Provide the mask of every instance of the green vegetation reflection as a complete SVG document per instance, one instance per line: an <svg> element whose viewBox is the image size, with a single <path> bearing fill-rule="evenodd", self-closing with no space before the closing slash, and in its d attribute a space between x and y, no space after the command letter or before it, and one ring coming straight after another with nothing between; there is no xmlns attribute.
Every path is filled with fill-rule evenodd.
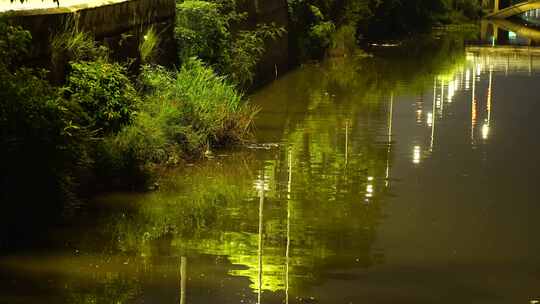
<svg viewBox="0 0 540 304"><path fill-rule="evenodd" d="M325 273L353 267L366 268L384 261L384 253L375 246L378 225L383 218L384 200L391 192L392 140L391 136L392 104L396 96L431 89L434 77L444 78L460 72L466 61L463 45L457 43L446 40L422 49L426 52L406 57L413 62L399 63L401 67L414 66L418 56L431 59L425 69L414 73L412 68L399 73L391 73L388 67L402 56L402 49L387 51L384 57L380 56L331 60L319 66L306 66L254 96L253 100L264 108L258 122L260 139L277 142L252 146L250 151L232 153L233 156L218 157L199 167L192 167L162 180L160 191L144 195L114 196L101 199L105 205L130 206L128 213L114 214L99 225L101 235L114 235L106 253L136 257L141 265L151 266L158 257L168 256L181 257L202 254L225 257L234 267L228 271L230 275L250 278L253 292L272 291L294 292L323 280ZM291 98L303 100L290 105L290 109L277 119L270 114Z"/></svg>
<svg viewBox="0 0 540 304"><path fill-rule="evenodd" d="M67 284L62 285L66 298L75 303L91 303L105 297L123 302L138 296L152 273L164 273L181 281L181 268L189 277L196 276L187 264L210 255L225 266L230 276L249 279L253 296L260 296L266 292L297 296L309 287L323 282L330 273L338 274L352 268L368 268L384 262L384 252L376 246L378 226L384 218L385 201L392 193L392 108L400 96L432 91L434 79L447 84L471 65L458 34L435 37L426 37L423 45L413 49L406 41L400 46L369 50L374 55L332 59L323 63L306 65L263 89L252 97L253 102L263 108L257 121L257 136L262 143L240 151L221 152L230 155L208 155L212 158L205 163L190 166L162 178L159 191L145 194L116 194L100 198L97 202L101 212L81 233L74 233L73 242L77 250L77 258L69 257L39 264L39 270L48 269L46 265L66 265ZM98 281L99 288L85 288L80 282L87 280Z"/></svg>

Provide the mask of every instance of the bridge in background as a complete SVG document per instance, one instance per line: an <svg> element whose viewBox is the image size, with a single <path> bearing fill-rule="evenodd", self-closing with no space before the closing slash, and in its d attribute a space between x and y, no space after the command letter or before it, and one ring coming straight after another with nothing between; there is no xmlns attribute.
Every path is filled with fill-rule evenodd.
<svg viewBox="0 0 540 304"><path fill-rule="evenodd" d="M486 16L487 18L498 19L506 19L526 12L531 10L540 9L540 0L494 0L493 7L493 11Z"/></svg>
<svg viewBox="0 0 540 304"><path fill-rule="evenodd" d="M514 22L513 20L503 19L495 19L489 20L485 19L481 21L480 33L481 41L484 42L490 42L494 45L511 45L534 46L540 46L540 29L529 27L519 22Z"/></svg>

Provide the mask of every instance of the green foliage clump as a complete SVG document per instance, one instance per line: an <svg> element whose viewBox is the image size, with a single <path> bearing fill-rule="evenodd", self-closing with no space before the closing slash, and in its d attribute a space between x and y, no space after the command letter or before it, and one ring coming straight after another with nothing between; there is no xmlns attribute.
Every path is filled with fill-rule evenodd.
<svg viewBox="0 0 540 304"><path fill-rule="evenodd" d="M172 103L179 115L172 121L175 128L170 128L167 132L168 136L188 151L205 149L207 144L214 146L234 142L240 142L248 138L254 110L243 102L243 96L237 91L233 85L227 83L223 77L217 76L213 70L205 65L199 60L192 59L184 64L177 73L167 72L162 69L146 69L142 76L142 80L151 92L147 99L147 103L156 104L165 101Z"/></svg>
<svg viewBox="0 0 540 304"><path fill-rule="evenodd" d="M311 28L309 34L311 39L316 43L318 47L323 48L327 48L331 45L332 41L332 34L336 31L335 26L331 21L326 21L315 24Z"/></svg>
<svg viewBox="0 0 540 304"><path fill-rule="evenodd" d="M393 0L288 0L291 32L295 49L300 60L307 58L320 56L327 47L332 45L334 30L338 30L344 26L356 28L356 37L371 40L390 39L401 38L414 32L428 31L434 24L462 22L480 17L482 13L479 0L409 0L405 1Z"/></svg>
<svg viewBox="0 0 540 304"><path fill-rule="evenodd" d="M229 49L227 43L231 40L229 29L231 20L230 16L221 14L219 5L211 2L194 0L195 1L185 1L177 4L177 13L175 33L178 44L179 58L183 61L195 56L206 62L216 63L220 64L227 55L221 52L228 52Z"/></svg>
<svg viewBox="0 0 540 304"><path fill-rule="evenodd" d="M62 97L58 89L54 87L45 79L46 73L42 70L20 67L17 60L24 57L30 44L31 35L21 28L0 21L0 89L0 172L0 201L15 203L3 205L6 217L0 219L3 224L12 224L12 229L19 226L11 220L23 218L34 224L44 221L47 215L60 211L64 202L75 202L77 189L81 180L81 173L91 164L85 147L93 134L79 124L79 111L77 106Z"/></svg>
<svg viewBox="0 0 540 304"><path fill-rule="evenodd" d="M158 66L143 66L139 83L129 79L126 65L109 61L107 51L86 34L73 31L57 35L52 39L57 42L53 47L62 57L57 62L70 61L65 67L66 79L63 87L55 87L46 80L47 71L21 67L20 62L30 46L31 35L23 29L0 22L0 133L0 168L3 173L0 179L0 196L1 200L32 201L40 197L57 202L53 205L43 203L43 208L63 207L63 203L77 200L84 186L90 191L100 189L99 180L105 190L116 187L133 188L145 185L156 168L180 162L182 158L200 157L204 152L213 147L241 142L249 138L253 116L256 110L244 103L242 94L222 76L219 76L199 59L186 59L180 70L170 71ZM152 29L146 34L152 36L140 45L142 62L152 61L158 36ZM262 34L247 42L260 54L262 50L254 46L267 36ZM230 52L243 56L241 52L230 46Z"/></svg>
<svg viewBox="0 0 540 304"><path fill-rule="evenodd" d="M237 13L234 7L234 1L211 1L189 0L177 4L177 16L175 34L178 46L180 62L188 61L193 57L197 57L212 66L218 74L228 76L233 83L243 86L248 85L253 81L255 68L265 50L265 42L281 36L285 30L273 24L261 24L252 30L241 30L234 33L231 28L233 24L240 22L248 16L244 13Z"/></svg>
<svg viewBox="0 0 540 304"><path fill-rule="evenodd" d="M80 105L86 114L85 119L89 127L100 130L105 133L107 133L119 131L122 126L128 124L131 120L137 106L139 98L136 91L127 75L126 68L117 63L109 63L102 60L92 61L71 62L71 71L67 78L66 89L72 101Z"/></svg>
<svg viewBox="0 0 540 304"><path fill-rule="evenodd" d="M319 4L315 1L301 1L291 0L289 3L289 9L291 17L291 22L290 26L292 30L292 35L294 43L293 47L298 52L296 55L297 59L301 61L306 59L319 58L323 55L325 50L332 44L332 37L336 29L336 21L328 17L331 13L321 8L327 6Z"/></svg>
<svg viewBox="0 0 540 304"><path fill-rule="evenodd" d="M262 24L257 26L254 30L248 31L239 31L231 45L230 56L231 60L223 68L224 72L233 82L243 86L251 84L254 79L254 73L256 66L261 59L265 51L266 51L265 46L266 41L274 40L284 34L285 30L273 24L268 25Z"/></svg>
<svg viewBox="0 0 540 304"><path fill-rule="evenodd" d="M131 124L125 127L116 134L112 134L104 138L97 146L95 155L95 167L96 175L100 177L100 181L108 184L104 188L123 189L140 189L148 185L152 178L154 164L168 164L168 156L174 157L176 152L175 148L167 139L164 133L163 121L161 117L157 117L153 116L149 113L142 111L134 120ZM173 164L179 162L176 158ZM166 115L166 111L160 114Z"/></svg>
<svg viewBox="0 0 540 304"><path fill-rule="evenodd" d="M141 84L146 92L138 113L132 122L116 134L106 138L101 149L97 170L108 176L108 180L117 180L121 177L141 177L137 180L130 181L131 184L144 184L150 168L160 165L177 164L182 159L202 156L207 149L221 145L239 143L249 138L253 119L256 110L245 103L242 95L222 77L217 76L214 71L199 60L186 61L179 71L173 72L158 66L144 66L141 75Z"/></svg>
<svg viewBox="0 0 540 304"><path fill-rule="evenodd" d="M31 40L31 36L29 32L24 30L19 26L10 25L4 20L0 19L0 68L4 69L13 68L28 52Z"/></svg>

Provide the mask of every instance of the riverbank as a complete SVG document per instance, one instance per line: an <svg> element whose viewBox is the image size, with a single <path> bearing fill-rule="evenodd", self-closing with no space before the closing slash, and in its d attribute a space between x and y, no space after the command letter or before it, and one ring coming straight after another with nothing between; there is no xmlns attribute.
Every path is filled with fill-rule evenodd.
<svg viewBox="0 0 540 304"><path fill-rule="evenodd" d="M0 96L1 164L1 202L8 202L1 218L3 230L2 239L10 248L10 241L25 240L25 233L53 222L67 210L76 210L85 198L112 189L138 190L147 188L159 168L178 165L184 160L201 158L205 152L220 146L244 142L250 138L252 118L256 110L247 104L239 90L198 59L186 60L180 69L174 71L149 63L156 50L151 44L157 34L148 32L144 43L140 45L142 64L136 75L128 73L129 65L111 61L107 47L97 44L89 34L74 31L53 39L55 51L69 58L57 62L67 62L65 81L61 87L54 86L46 79L46 71L19 66L32 39L30 34L19 27L2 23L0 50L2 60L0 67ZM26 218L31 224L20 223L20 218Z"/></svg>
<svg viewBox="0 0 540 304"><path fill-rule="evenodd" d="M540 263L534 227L540 209L536 201L538 187L534 187L540 147L536 139L538 102L533 89L540 78L540 58L537 53L498 51L488 43L483 52L465 45L469 38L453 33L414 37L398 45L373 46L370 57L334 57L304 65L250 95L251 103L262 108L255 119L258 144L233 151L215 151L212 159L179 167L160 179L160 190L144 193L128 191L99 196L66 224L42 231L46 240L23 251L0 256L0 302L17 303L160 302L204 304L209 303L260 303L304 303L299 298L321 303L375 302L436 302L451 303L473 301L517 302L536 292L539 280L530 270ZM498 280L485 282L490 275ZM509 165L508 155L516 156Z"/></svg>
<svg viewBox="0 0 540 304"><path fill-rule="evenodd" d="M173 38L177 47L176 68L159 67L161 32L150 26L135 45L138 53L124 61L119 61L114 50L85 32L77 29L61 32L49 38L51 47L51 64L65 73L54 86L47 79L47 70L25 66L31 43L30 34L17 26L3 23L0 49L3 58L0 71L2 100L7 100L0 109L0 120L2 132L2 201L13 202L1 218L6 227L26 230L19 219L25 217L38 224L53 221L67 210L77 210L85 199L99 192L115 189L136 190L155 188L153 179L162 169L212 155L214 149L245 142L251 139L252 121L258 109L249 105L241 92L254 83L270 42L288 35L288 41L293 45L292 62L321 58L332 48L331 55L342 56L346 48L354 48L361 33L371 32L363 25L376 23L379 6L371 7L372 15L367 14L366 7L355 7L359 2L345 2L344 6L334 7L323 1L290 3L291 14L288 29L272 23L256 23L245 29L237 26L246 23L250 15L240 10L230 1L185 1L177 3ZM119 45L131 38L127 35L114 44ZM65 29L73 28L67 19ZM7 235L19 235L6 230ZM387 7L390 12L397 8Z"/></svg>

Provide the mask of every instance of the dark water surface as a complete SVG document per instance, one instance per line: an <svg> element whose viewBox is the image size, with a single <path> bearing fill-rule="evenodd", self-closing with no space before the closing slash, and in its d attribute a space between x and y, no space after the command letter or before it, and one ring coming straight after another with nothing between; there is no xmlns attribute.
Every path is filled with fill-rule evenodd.
<svg viewBox="0 0 540 304"><path fill-rule="evenodd" d="M462 38L450 36L420 39L392 47L373 47L373 58L355 55L302 66L257 92L251 99L261 107L256 130L258 144L231 152L214 152L213 159L190 166L161 180L160 190L149 194L113 194L97 199L97 207L70 224L49 230L43 248L0 257L0 303L269 303L531 303L540 298L540 185L540 50L524 47L464 47Z"/></svg>

